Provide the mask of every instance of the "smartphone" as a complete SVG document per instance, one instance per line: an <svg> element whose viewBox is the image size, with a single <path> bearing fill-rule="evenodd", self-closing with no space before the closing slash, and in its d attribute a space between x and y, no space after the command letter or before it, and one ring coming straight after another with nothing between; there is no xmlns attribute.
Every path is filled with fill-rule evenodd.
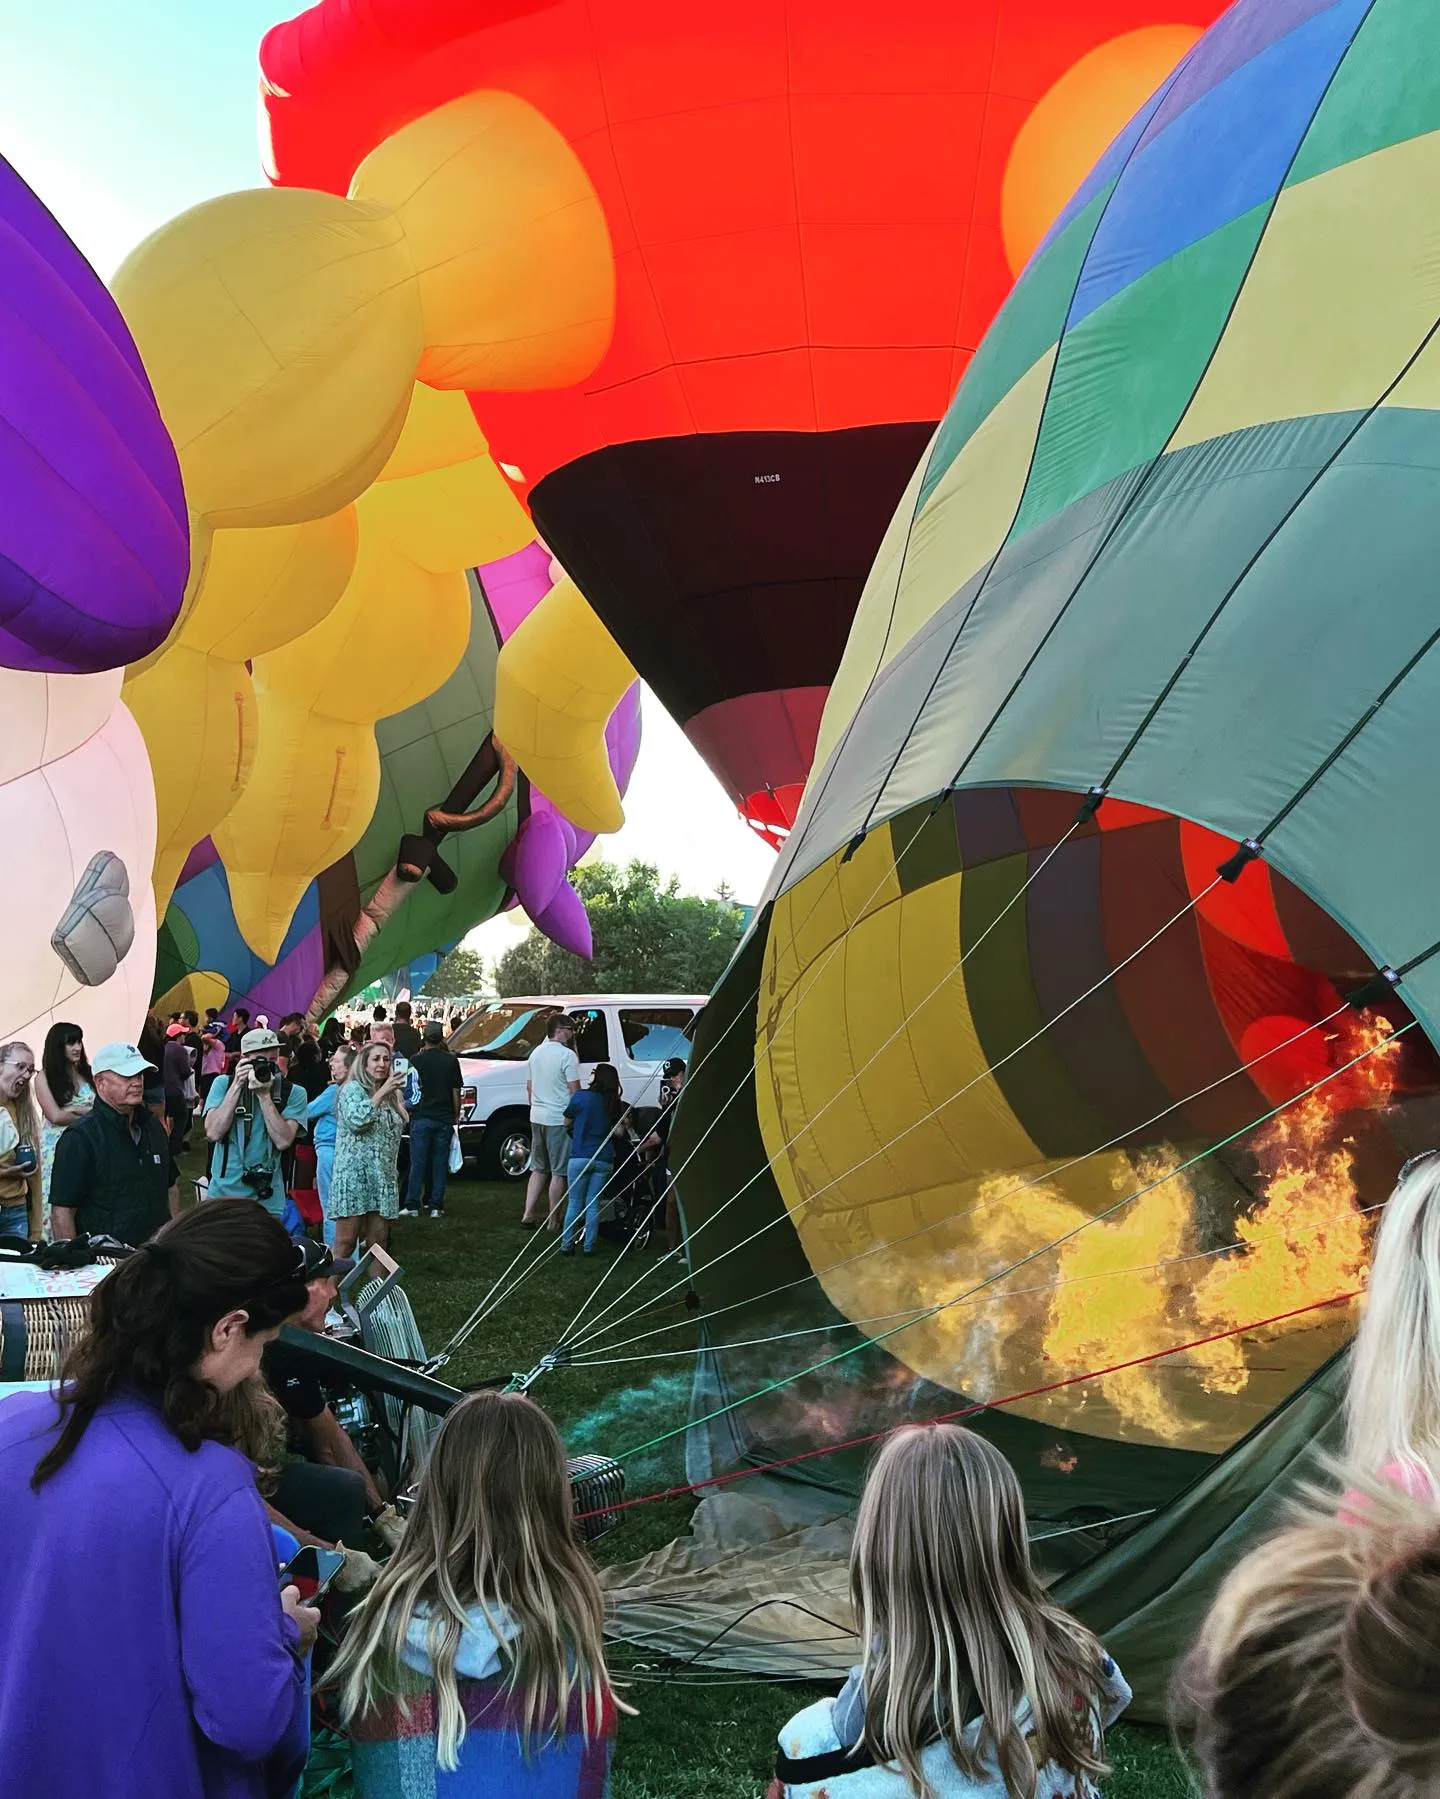
<svg viewBox="0 0 1440 1799"><path fill-rule="evenodd" d="M296 1585L305 1604L313 1605L324 1595L344 1565L345 1557L342 1551L305 1544L280 1571L279 1581L282 1589L289 1585Z"/></svg>

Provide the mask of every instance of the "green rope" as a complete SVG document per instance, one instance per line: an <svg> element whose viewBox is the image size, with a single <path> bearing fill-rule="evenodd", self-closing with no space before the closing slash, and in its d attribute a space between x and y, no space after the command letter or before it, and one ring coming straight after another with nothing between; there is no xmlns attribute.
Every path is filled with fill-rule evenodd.
<svg viewBox="0 0 1440 1799"><path fill-rule="evenodd" d="M1056 1250L1094 1224L1100 1222L1263 1125L1415 1027L1413 1019L1305 1089L1179 1164L1176 1168L1116 1202L1053 1241L1033 1251L964 1292L934 1306L905 1323L853 1345L733 1401L617 1455L619 1461L651 1450L681 1434L719 1419L751 1401L767 1395L886 1340L970 1298L1037 1259Z"/></svg>

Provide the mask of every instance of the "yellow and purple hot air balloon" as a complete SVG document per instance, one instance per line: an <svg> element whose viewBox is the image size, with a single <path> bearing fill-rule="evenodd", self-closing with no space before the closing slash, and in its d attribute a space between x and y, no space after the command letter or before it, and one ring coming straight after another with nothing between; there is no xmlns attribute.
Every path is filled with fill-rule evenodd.
<svg viewBox="0 0 1440 1799"><path fill-rule="evenodd" d="M93 1038L133 1033L149 997L156 927L149 879L156 831L153 788L146 746L119 697L123 666L162 644L179 613L190 561L187 519L177 460L134 344L112 298L63 230L14 170L0 159L0 719L0 831L14 876L7 892L4 971L0 978L0 1038L39 1037L57 1015L82 1023Z"/></svg>

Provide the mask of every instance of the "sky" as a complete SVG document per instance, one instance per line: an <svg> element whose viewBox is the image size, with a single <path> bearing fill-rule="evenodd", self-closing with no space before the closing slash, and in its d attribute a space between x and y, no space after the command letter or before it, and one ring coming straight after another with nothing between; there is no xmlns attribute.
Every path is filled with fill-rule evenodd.
<svg viewBox="0 0 1440 1799"><path fill-rule="evenodd" d="M262 184L257 145L257 46L266 29L286 14L281 0L52 0L0 0L0 50L5 62L6 97L0 147L106 279L136 244L175 214L213 195ZM595 853L616 860L643 859L678 877L684 890L709 895L724 880L742 903L757 900L774 855L742 822L694 749L647 689L644 697L642 749L626 804L627 822L621 833L600 842ZM514 940L514 921L496 921L479 942L489 955Z"/></svg>

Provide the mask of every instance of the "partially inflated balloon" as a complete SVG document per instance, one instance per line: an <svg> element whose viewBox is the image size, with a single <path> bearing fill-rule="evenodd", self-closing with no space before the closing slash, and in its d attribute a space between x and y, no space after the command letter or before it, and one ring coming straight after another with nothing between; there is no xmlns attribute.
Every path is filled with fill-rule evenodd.
<svg viewBox="0 0 1440 1799"><path fill-rule="evenodd" d="M1102 1630L1152 1715L1220 1573L1271 1521L1341 1428L1345 1349L1367 1279L1375 1220L1406 1157L1433 1144L1440 1033L1439 839L1426 823L1440 747L1440 663L1432 580L1440 466L1440 297L1431 196L1440 177L1440 76L1431 11L1409 0L1239 0L1125 130L1063 209L977 353L893 521L856 616L803 806L752 932L704 1015L676 1140L683 1203L731 1337L706 1390L754 1396L725 1417L728 1450L778 1456L851 1431L856 1397L973 1417L1018 1470L1034 1541L1085 1539L1083 1570L1051 1590ZM850 1486L860 1467L834 1460L831 1480Z"/></svg>

